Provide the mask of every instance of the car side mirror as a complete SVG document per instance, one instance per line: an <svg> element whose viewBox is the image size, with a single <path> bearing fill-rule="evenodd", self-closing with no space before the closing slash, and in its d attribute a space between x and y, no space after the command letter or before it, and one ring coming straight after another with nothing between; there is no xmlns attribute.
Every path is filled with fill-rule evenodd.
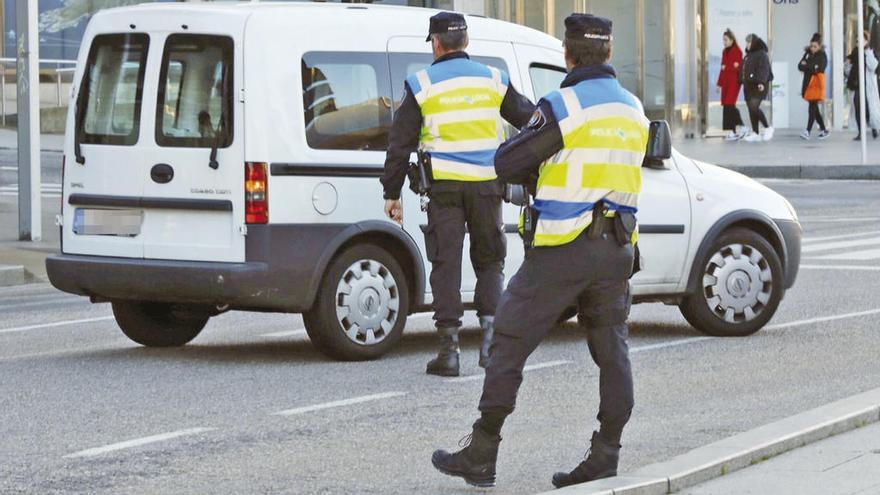
<svg viewBox="0 0 880 495"><path fill-rule="evenodd" d="M669 127L668 122L664 120L650 122L648 140L645 158L642 166L654 168L664 168L663 162L672 157L672 152L671 133Z"/></svg>

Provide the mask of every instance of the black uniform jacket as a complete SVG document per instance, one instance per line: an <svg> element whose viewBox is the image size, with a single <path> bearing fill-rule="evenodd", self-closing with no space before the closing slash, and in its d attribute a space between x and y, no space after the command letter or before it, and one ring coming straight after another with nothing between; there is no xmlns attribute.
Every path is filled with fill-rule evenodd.
<svg viewBox="0 0 880 495"><path fill-rule="evenodd" d="M423 120L420 108L409 86L405 82L403 99L394 116L389 136L389 142L384 169L384 174L381 180L384 190L384 199L399 199L405 181L411 153L417 149ZM535 105L525 97L516 91L512 84L509 84L500 109L502 117L518 129L526 125L534 111ZM465 52L454 52L438 58L434 64L457 58L469 58Z"/></svg>
<svg viewBox="0 0 880 495"><path fill-rule="evenodd" d="M513 184L525 184L534 195L540 165L564 147L563 137L549 103L545 99L541 99L533 116L525 129L515 137L508 140L501 145L495 155L495 163L496 173L501 181ZM572 69L560 85L563 89L588 79L605 78L616 78L616 71L609 65L578 66Z"/></svg>

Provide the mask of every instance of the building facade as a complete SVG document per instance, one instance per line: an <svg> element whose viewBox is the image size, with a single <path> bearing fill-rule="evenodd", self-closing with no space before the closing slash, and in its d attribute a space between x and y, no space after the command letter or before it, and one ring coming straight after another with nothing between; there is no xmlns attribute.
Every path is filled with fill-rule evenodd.
<svg viewBox="0 0 880 495"><path fill-rule="evenodd" d="M823 33L829 58L827 112L838 129L846 124L850 106L844 82L845 56L854 45L858 14L855 0L434 0L376 0L368 3L404 5L462 11L526 25L562 39L565 17L573 12L588 12L610 18L614 23L614 62L622 84L642 99L649 117L668 120L679 135L720 134L721 120L720 94L715 87L722 51L721 36L725 29L733 30L742 45L747 34L754 33L764 38L770 48L774 74L772 99L765 104L775 127L804 127L807 119L806 105L800 98L800 75L797 64L813 32ZM140 3L140 0L40 0L41 59L75 59L86 22L96 10L110 6ZM4 30L2 50L5 57L14 57L14 0L3 0L0 9Z"/></svg>

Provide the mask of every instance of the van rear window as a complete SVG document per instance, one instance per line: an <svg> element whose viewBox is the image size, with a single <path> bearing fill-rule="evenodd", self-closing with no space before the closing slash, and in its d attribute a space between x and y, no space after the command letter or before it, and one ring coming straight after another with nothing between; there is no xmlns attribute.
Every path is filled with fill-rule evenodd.
<svg viewBox="0 0 880 495"><path fill-rule="evenodd" d="M215 145L220 148L229 146L233 139L233 41L231 37L221 36L182 34L172 34L167 39L160 71L157 114L156 141L160 146L175 147L209 148Z"/></svg>
<svg viewBox="0 0 880 495"><path fill-rule="evenodd" d="M304 55L301 62L303 102L307 143L312 148L319 149L384 151L387 147L388 135L392 117L391 108L392 104L387 57L385 53L327 52L311 52Z"/></svg>
<svg viewBox="0 0 880 495"><path fill-rule="evenodd" d="M76 119L81 126L83 144L134 145L139 138L140 114L145 66L150 37L142 33L117 34L99 35L93 39L79 93L79 105L83 114Z"/></svg>

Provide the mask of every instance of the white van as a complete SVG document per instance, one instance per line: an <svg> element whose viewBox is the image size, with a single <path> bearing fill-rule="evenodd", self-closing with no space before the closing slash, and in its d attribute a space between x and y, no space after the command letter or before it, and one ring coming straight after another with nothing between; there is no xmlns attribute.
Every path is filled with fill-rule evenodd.
<svg viewBox="0 0 880 495"><path fill-rule="evenodd" d="M390 122L406 76L432 63L425 35L431 10L406 7L306 3L178 4L160 3L106 10L94 15L84 35L65 140L61 253L46 260L49 277L55 288L111 303L119 327L133 340L147 346L181 346L197 336L211 316L230 310L302 313L310 339L322 352L339 359L369 359L384 355L400 338L409 314L431 310L431 297L422 229L427 221L416 196L405 191L403 228L383 218L380 183ZM679 304L684 315L697 329L711 335L745 335L759 330L771 317L799 270L801 228L790 204L781 196L744 176L673 153L664 160L645 161L639 216L642 271L633 278L635 300ZM468 18L471 57L509 72L511 83L534 101L559 85L565 73L560 40L522 26L473 16ZM506 203L503 215L510 235L506 274L514 274L524 255L516 230L519 208ZM475 275L465 262L462 288L465 301L472 301Z"/></svg>

